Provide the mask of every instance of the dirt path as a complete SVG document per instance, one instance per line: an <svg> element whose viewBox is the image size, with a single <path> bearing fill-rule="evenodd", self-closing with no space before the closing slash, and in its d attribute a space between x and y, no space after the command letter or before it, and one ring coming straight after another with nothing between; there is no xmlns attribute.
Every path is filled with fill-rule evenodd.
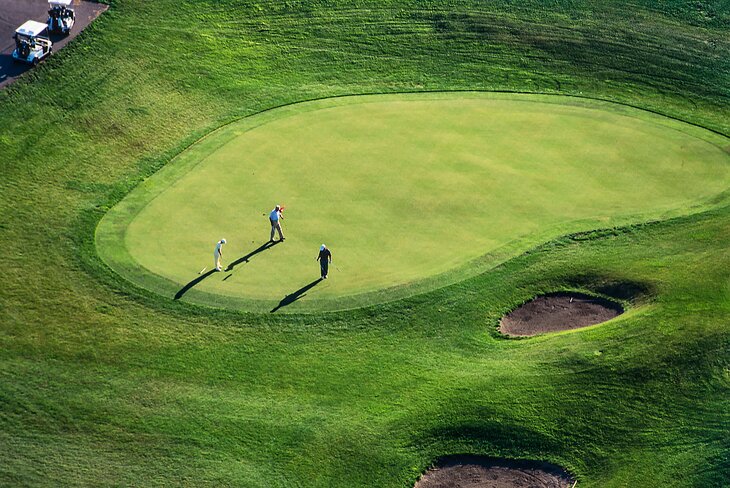
<svg viewBox="0 0 730 488"><path fill-rule="evenodd" d="M559 467L545 463L530 461L519 461L487 458L478 456L454 456L442 461L435 467L426 472L413 488L564 488L573 488L575 481L569 474Z"/></svg>
<svg viewBox="0 0 730 488"><path fill-rule="evenodd" d="M25 72L31 69L29 65L13 62L12 55L15 45L13 38L14 31L27 20L34 20L45 23L47 19L48 4L46 0L0 0L0 89L13 82ZM62 48L109 7L105 5L86 1L75 0L73 5L76 15L76 21L70 35L66 36L56 35L51 36L54 52Z"/></svg>
<svg viewBox="0 0 730 488"><path fill-rule="evenodd" d="M528 302L505 316L500 322L500 332L507 335L516 336L528 336L565 330L571 330L608 321L624 312L620 304L603 299L576 293L556 293L538 297Z"/></svg>

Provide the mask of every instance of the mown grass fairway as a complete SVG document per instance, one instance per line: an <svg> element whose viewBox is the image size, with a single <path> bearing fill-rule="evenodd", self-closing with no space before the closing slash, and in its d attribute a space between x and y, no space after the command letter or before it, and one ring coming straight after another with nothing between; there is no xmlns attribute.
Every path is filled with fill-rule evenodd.
<svg viewBox="0 0 730 488"><path fill-rule="evenodd" d="M692 215L616 228L592 215L594 229L540 242L522 254L449 285L369 307L323 313L260 313L201 306L139 287L130 269L110 268L97 252L96 230L111 208L156 183L155 174L182 168L174 158L202 148L213 131L248 116L308 100L377 93L468 91L513 91L585 97L641 107L730 136L730 12L726 1L450 0L113 0L110 9L65 48L0 94L0 486L234 486L258 488L413 488L416 479L438 456L466 453L549 461L569 469L581 488L701 488L730 486L730 206L720 197L694 209L687 203L699 194L677 181L680 211ZM536 295L558 289L611 295L627 307L626 313L603 325L516 341L496 334L501 315ZM288 205L291 243L302 246L316 276L313 252L321 241L297 243L293 226L306 222L296 201L269 195L256 220L279 199ZM211 239L230 238L226 259L248 250L253 231L243 225L224 237L216 227ZM213 243L206 236L199 268L210 263ZM226 185L224 173L199 187ZM660 218L666 209L647 204L643 209ZM257 242L266 237L266 225L256 224ZM337 254L348 247L325 237ZM228 281L243 278L244 263ZM240 247L233 239L237 231L247 240Z"/></svg>
<svg viewBox="0 0 730 488"><path fill-rule="evenodd" d="M706 208L708 200L730 186L730 155L722 149L730 143L728 139L690 125L624 106L572 98L458 93L351 97L324 100L285 107L237 122L204 139L147 182L109 213L96 235L108 264L143 286L173 298L204 267L212 269L212 244L225 236L225 263L237 263L229 272L208 276L185 292L184 297L198 302L253 310L270 309L282 298L307 285L320 275L314 259L322 241L336 253L330 281L317 284L286 310L330 309L405 296L420 280L420 290L466 278L538 243L561 234L670 216ZM278 201L288 204L284 226L288 241L240 261L269 240L268 213Z"/></svg>

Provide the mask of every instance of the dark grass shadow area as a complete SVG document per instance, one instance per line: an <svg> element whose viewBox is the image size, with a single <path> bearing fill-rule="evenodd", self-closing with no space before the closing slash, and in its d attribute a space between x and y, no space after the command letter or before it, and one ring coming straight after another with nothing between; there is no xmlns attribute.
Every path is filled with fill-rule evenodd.
<svg viewBox="0 0 730 488"><path fill-rule="evenodd" d="M514 448L518 439L529 444L529 449L540 452L559 452L560 444L553 437L514 422L490 420L486 416L493 410L476 407L468 407L458 412L463 416L472 418L434 427L423 432L420 438L414 440L414 445L418 446L427 445L432 442L453 442L459 445L466 445L477 451L484 447L495 446L502 448ZM528 448L524 446L518 446L518 449Z"/></svg>
<svg viewBox="0 0 730 488"><path fill-rule="evenodd" d="M183 297L184 294L192 288L212 274L216 272L214 268L192 280L188 283L175 294L174 300L178 300Z"/></svg>
<svg viewBox="0 0 730 488"><path fill-rule="evenodd" d="M238 265L242 263L247 262L254 256L260 253L272 248L281 241L267 241L256 249L241 257L236 260L228 265L225 269L225 271L231 271Z"/></svg>
<svg viewBox="0 0 730 488"><path fill-rule="evenodd" d="M277 306L270 311L270 313L274 313L279 310L279 309L289 305L294 302L306 295L306 292L314 287L322 281L322 278L318 278L310 283L292 293L287 295L281 300Z"/></svg>
<svg viewBox="0 0 730 488"><path fill-rule="evenodd" d="M571 276L565 279L566 283L573 287L580 288L584 288L616 299L634 302L649 298L656 294L655 286L651 283L606 276L588 274L584 275Z"/></svg>

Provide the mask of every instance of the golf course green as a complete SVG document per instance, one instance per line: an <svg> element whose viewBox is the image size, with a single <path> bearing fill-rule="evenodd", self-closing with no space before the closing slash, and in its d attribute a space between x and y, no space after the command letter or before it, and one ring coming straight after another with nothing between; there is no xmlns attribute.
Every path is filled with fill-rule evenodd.
<svg viewBox="0 0 730 488"><path fill-rule="evenodd" d="M255 310L270 309L281 302L285 311L338 309L371 304L461 280L558 235L692 213L707 208L730 184L729 140L707 130L644 111L615 104L568 97L471 93L422 94L344 97L295 104L242 119L200 140L119 203L103 220L96 234L100 254L114 270L141 286L164 295L209 305ZM268 212L278 203L285 204L285 242L263 249L269 235ZM321 242L333 249L334 265L328 281L314 284L320 273L315 259ZM203 273L213 268L213 246L224 237L223 273Z"/></svg>
<svg viewBox="0 0 730 488"><path fill-rule="evenodd" d="M100 0L110 8L65 47L0 90L0 487L65 487L426 488L430 475L467 462L485 468L555 468L569 488L730 488L730 11L727 0L525 0L254 0ZM262 247L269 237L268 211L283 203L285 242ZM335 257L328 280L318 281L317 249L326 242ZM223 237L223 272L212 272L214 245ZM610 305L615 316L575 302ZM513 488L539 482L514 476ZM0 76L14 77L0 58Z"/></svg>

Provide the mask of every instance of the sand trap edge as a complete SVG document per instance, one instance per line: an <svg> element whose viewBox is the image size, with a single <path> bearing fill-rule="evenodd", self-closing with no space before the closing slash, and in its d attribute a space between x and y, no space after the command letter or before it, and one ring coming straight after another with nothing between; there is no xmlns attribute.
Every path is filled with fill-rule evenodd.
<svg viewBox="0 0 730 488"><path fill-rule="evenodd" d="M625 307L617 301L603 297L580 292L566 291L557 291L538 295L524 302L507 313L500 320L498 330L504 336L517 338L578 329L600 324L609 321L625 312Z"/></svg>
<svg viewBox="0 0 730 488"><path fill-rule="evenodd" d="M450 477L438 479L439 475L443 476L445 470L464 468L470 470L482 468L485 476L484 483L494 480L489 471L498 470L503 475L511 471L516 476L522 474L533 478L537 476L550 484L544 485L551 488L573 488L578 485L576 478L565 469L557 465L542 461L492 457L470 454L460 454L440 457L423 473L415 483L414 488L433 488L459 486L452 484L456 481ZM509 486L524 486L521 484L502 484L505 488ZM475 484L469 485L465 487L480 486ZM481 479L476 481L481 483Z"/></svg>

